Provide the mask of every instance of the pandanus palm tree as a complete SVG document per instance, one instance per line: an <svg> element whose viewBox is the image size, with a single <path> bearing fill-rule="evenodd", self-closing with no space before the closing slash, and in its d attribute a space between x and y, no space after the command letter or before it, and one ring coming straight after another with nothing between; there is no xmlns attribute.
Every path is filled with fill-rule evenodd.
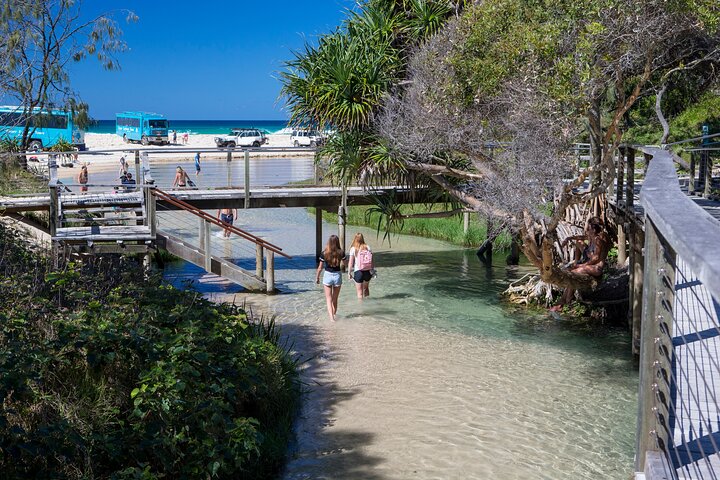
<svg viewBox="0 0 720 480"><path fill-rule="evenodd" d="M282 93L291 112L291 123L307 125L330 126L337 131L337 135L324 148L321 154L330 158L334 165L335 178L345 185L353 178L370 173L382 176L398 164L382 156L383 148L377 143L371 127L373 116L382 103L383 98L403 77L409 47L436 31L452 12L452 3L448 1L412 0L370 0L357 12L350 13L342 28L320 38L317 46L306 45L303 52L296 53L294 59L286 63L286 70L281 73L283 85Z"/></svg>

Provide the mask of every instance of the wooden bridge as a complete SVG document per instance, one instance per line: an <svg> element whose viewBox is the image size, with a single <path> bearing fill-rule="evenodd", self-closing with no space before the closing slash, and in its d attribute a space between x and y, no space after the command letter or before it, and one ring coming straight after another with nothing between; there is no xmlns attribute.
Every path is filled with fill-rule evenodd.
<svg viewBox="0 0 720 480"><path fill-rule="evenodd" d="M234 281L250 291L274 292L274 255L288 256L282 249L249 232L220 221L205 210L227 209L301 207L314 207L316 211L316 254L319 255L322 245L322 210L339 212L339 235L344 245L345 233L344 213L348 205L371 205L375 197L391 195L400 203L425 202L424 191L393 187L337 187L330 185L296 186L253 186L248 150L243 152L245 163L243 189L231 186L230 159L227 164L229 182L208 187L168 189L159 188L150 174L149 157L136 149L135 154L136 177L143 180L141 184L97 183L83 185L59 181L57 162L49 161L49 193L0 198L0 212L38 228L44 227L23 216L24 212L45 211L49 212L49 226L46 230L57 250L68 248L81 253L138 253L148 254L161 248L210 272ZM225 258L212 254L212 237L209 230L214 225L254 245L256 251L254 271L245 270ZM163 228L158 215L158 208L164 212L177 211L186 213L198 222L197 241L171 234Z"/></svg>

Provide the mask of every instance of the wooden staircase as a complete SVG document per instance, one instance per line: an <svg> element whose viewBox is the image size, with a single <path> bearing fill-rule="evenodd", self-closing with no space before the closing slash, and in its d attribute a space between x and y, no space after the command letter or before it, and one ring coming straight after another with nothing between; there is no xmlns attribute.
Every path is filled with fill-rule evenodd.
<svg viewBox="0 0 720 480"><path fill-rule="evenodd" d="M150 185L143 185L130 190L116 186L91 185L94 190L98 187L107 188L107 192L94 192L73 193L64 185L59 182L50 183L50 234L54 243L72 247L75 251L95 254L112 253L149 253L160 248L211 273L224 277L251 291L274 292L274 253L288 257L281 248L245 231L224 223L200 209ZM243 269L224 258L212 255L210 229L213 223L256 245L256 268L254 272ZM169 204L198 218L203 226L199 246L164 232L157 230L158 220L156 210L158 203L162 206ZM266 269L262 269L264 258Z"/></svg>

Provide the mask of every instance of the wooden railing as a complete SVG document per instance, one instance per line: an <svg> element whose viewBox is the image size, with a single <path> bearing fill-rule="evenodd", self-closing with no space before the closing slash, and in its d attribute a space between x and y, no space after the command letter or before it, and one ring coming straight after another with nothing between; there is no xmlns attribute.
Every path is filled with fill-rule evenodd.
<svg viewBox="0 0 720 480"><path fill-rule="evenodd" d="M717 305L720 300L720 224L681 191L671 152L657 148L644 148L643 152L651 158L640 194L645 220L645 233L642 296L642 325L640 339L640 379L635 471L643 473L648 480L664 478L717 478L720 474L720 383L716 384L720 376L720 328Z"/></svg>

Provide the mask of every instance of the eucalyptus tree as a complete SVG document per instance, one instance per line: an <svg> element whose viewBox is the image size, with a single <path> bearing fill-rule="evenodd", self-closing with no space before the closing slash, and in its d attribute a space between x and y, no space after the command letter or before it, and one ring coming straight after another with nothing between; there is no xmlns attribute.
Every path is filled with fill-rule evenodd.
<svg viewBox="0 0 720 480"><path fill-rule="evenodd" d="M557 230L569 206L590 201L605 192L615 178L614 158L622 141L626 119L640 97L679 86L668 81L680 72L702 72L704 89L714 84L720 64L719 36L720 6L715 0L623 0L578 2L574 0L498 0L475 3L424 43L409 61L405 80L385 102L383 113L373 121L389 158L410 171L418 172L470 209L480 212L521 233L525 255L540 269L543 279L558 286L587 287L593 279L569 274L558 267ZM589 167L576 172L570 146L582 138L592 139L594 160ZM595 180L587 190L578 190L590 176Z"/></svg>
<svg viewBox="0 0 720 480"><path fill-rule="evenodd" d="M86 17L82 11L82 0L0 0L0 94L4 100L17 101L23 108L24 131L22 145L26 146L30 131L40 120L34 119L40 110L51 107L64 108L78 112L80 124L87 120L87 105L81 102L72 88L68 69L72 63L94 57L105 69L114 70L119 68L117 54L126 50L126 45L122 38L122 31L113 15L123 13L128 21L136 21L136 16L130 11L121 11Z"/></svg>

